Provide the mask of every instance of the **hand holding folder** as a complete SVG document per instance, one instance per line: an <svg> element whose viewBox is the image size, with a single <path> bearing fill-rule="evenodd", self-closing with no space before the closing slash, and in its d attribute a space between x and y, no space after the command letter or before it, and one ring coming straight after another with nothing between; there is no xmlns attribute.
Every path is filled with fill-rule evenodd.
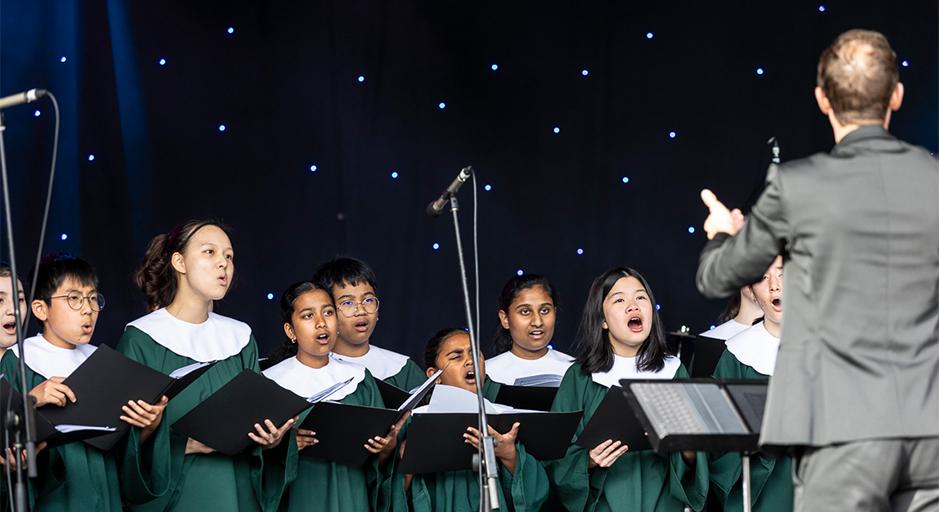
<svg viewBox="0 0 939 512"><path fill-rule="evenodd" d="M46 405L37 409L37 417L41 416L52 425L87 425L113 428L113 433L96 436L85 440L88 444L105 451L109 450L130 430L130 425L120 418L125 414L123 407L131 401L143 400L149 404L157 403L163 395L172 398L211 367L211 363L182 373L180 377L174 378L132 360L103 344L62 382L74 392L77 401L62 407Z"/></svg>
<svg viewBox="0 0 939 512"><path fill-rule="evenodd" d="M591 450L607 440L618 441L627 446L629 451L646 450L651 449L645 429L633 412L623 392L623 388L614 385L608 391L606 395L575 442L575 444Z"/></svg>
<svg viewBox="0 0 939 512"><path fill-rule="evenodd" d="M260 436L255 425L264 425L267 419L278 427L311 406L308 401L259 374L249 370L244 370L204 401L175 422L172 426L173 430L188 436L221 453L232 456L242 453L256 442L248 434Z"/></svg>
<svg viewBox="0 0 939 512"><path fill-rule="evenodd" d="M393 386L376 380L380 390L385 386L385 392L401 399L395 409L381 408L324 401L317 404L300 425L301 429L314 431L317 443L302 450L300 454L321 458L346 465L359 466L365 463L370 455L369 451L365 449L362 444L375 437L384 437L392 426L399 423L433 388L441 372L438 371L417 388L413 394L409 394ZM394 392L401 391L406 397Z"/></svg>

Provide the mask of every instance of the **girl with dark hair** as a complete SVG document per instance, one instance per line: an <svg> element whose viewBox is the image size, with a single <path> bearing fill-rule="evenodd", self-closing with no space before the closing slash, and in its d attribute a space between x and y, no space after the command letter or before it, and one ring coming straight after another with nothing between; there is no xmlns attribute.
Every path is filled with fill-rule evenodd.
<svg viewBox="0 0 939 512"><path fill-rule="evenodd" d="M781 256L777 256L760 280L748 286L763 312L764 320L725 341L727 349L722 355L714 371L713 377L722 380L752 380L767 381L773 374L779 346L782 316L782 283L783 261ZM751 467L751 500L752 510L763 512L776 512L791 511L793 507L792 461L790 457L770 458L755 453ZM714 494L726 512L743 510L742 477L742 460L738 453L712 454L709 470Z"/></svg>
<svg viewBox="0 0 939 512"><path fill-rule="evenodd" d="M508 384L526 385L525 379L538 378L540 385L559 385L561 378L573 362L573 358L559 351L552 349L550 345L554 332L558 306L557 296L553 287L546 278L533 274L525 274L509 280L503 288L499 300L498 314L500 323L492 340L498 355L488 360L487 367L489 376L496 381Z"/></svg>
<svg viewBox="0 0 939 512"><path fill-rule="evenodd" d="M538 511L548 495L548 481L543 466L524 450L524 446L516 441L520 425L516 423L509 432L499 433L490 427L489 432L497 441L495 451L499 469L499 494L500 510L513 510L523 512ZM399 479L395 487L394 509L421 512L437 511L444 512L470 511L479 509L478 474L471 470L405 475L403 480ZM494 400L500 385L486 378L486 365L481 353L478 373L473 367L469 336L465 330L448 328L436 333L427 343L425 353L426 375L431 376L439 369L443 369L435 390L448 385L473 394L468 400L475 401L477 383L483 382L483 394L487 400ZM463 436L465 442L477 448L481 434L476 428L469 426ZM431 413L435 403L432 396L431 405L417 408L414 413ZM471 412L476 412L475 404Z"/></svg>
<svg viewBox="0 0 939 512"><path fill-rule="evenodd" d="M670 380L688 378L688 374L677 358L667 354L664 330L650 286L638 272L629 268L613 268L595 279L589 293L577 335L577 362L566 372L552 407L553 411L585 411L576 433L576 440L611 387L617 386L620 379L631 378ZM568 510L587 511L630 510L680 512L686 505L695 510L702 510L708 486L707 460L704 454L686 453L663 456L651 451L631 451L618 440L610 439L589 450L572 443L564 458L545 464L559 498Z"/></svg>
<svg viewBox="0 0 939 512"><path fill-rule="evenodd" d="M234 250L226 229L215 221L191 221L151 240L136 278L152 313L129 323L116 348L126 356L152 368L168 374L177 369L198 362L218 362L170 402L165 411L166 418L148 439L140 439L138 429L132 429L122 474L125 496L145 495L150 501L128 499L130 509L147 511L188 510L271 510L286 481L283 450L273 450L293 424L294 418L279 426L268 420L247 435L256 443L255 448L239 456L225 456L194 439L185 437L170 429L173 423L244 370L259 372L257 347L249 325L213 312L214 302L222 299L228 291L234 275Z"/></svg>
<svg viewBox="0 0 939 512"><path fill-rule="evenodd" d="M326 392L326 399L347 404L375 407L385 407L376 383L369 371L360 365L329 356L337 340L337 321L336 310L330 292L310 282L300 282L289 287L281 296L280 307L286 339L276 358L281 362L264 371L264 375L303 398ZM343 510L377 510L387 508L388 498L380 495L385 481L390 482L389 475L383 471L397 444L398 425L393 426L386 437L367 439L362 448L376 455L359 468L308 456L301 456L287 462L296 465L296 477L284 491L279 510L286 511L316 510L337 512ZM292 437L298 451L317 443L314 432L304 429L294 429ZM308 411L297 420L301 424Z"/></svg>

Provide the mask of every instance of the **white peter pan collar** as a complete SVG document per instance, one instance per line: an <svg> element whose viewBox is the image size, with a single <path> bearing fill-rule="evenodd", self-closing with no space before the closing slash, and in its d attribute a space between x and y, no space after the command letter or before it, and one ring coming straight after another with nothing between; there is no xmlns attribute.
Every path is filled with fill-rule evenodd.
<svg viewBox="0 0 939 512"><path fill-rule="evenodd" d="M249 342L251 335L251 328L245 323L210 312L207 321L197 324L183 321L170 314L164 307L128 324L144 332L160 345L179 355L200 362L209 362L222 360L239 353Z"/></svg>
<svg viewBox="0 0 939 512"><path fill-rule="evenodd" d="M766 329L764 323L761 322L732 337L725 342L728 350L743 364L751 367L762 375L772 376L780 343L780 339L773 336Z"/></svg>
<svg viewBox="0 0 939 512"><path fill-rule="evenodd" d="M308 398L337 383L352 379L345 385L323 398L330 401L338 401L353 393L365 377L365 368L359 365L331 358L325 366L317 369L305 365L295 357L291 357L267 369L263 373L266 377L274 381L282 387L289 390L302 397Z"/></svg>
<svg viewBox="0 0 939 512"><path fill-rule="evenodd" d="M368 369L375 379L384 380L399 373L408 361L408 357L404 355L370 344L368 352L365 355L356 357L343 355L332 352L330 355L336 359L361 365Z"/></svg>
<svg viewBox="0 0 939 512"><path fill-rule="evenodd" d="M563 376L574 361L572 357L556 350L551 349L544 355L538 359L534 360L523 359L508 351L485 361L486 374L495 381L507 384L514 384L516 379L538 375L558 375Z"/></svg>
<svg viewBox="0 0 939 512"><path fill-rule="evenodd" d="M649 371L639 370L636 365L637 357L629 357L619 356L614 354L614 362L612 368L606 372L598 372L592 374L592 380L598 384L608 388L615 386L619 386L619 380L624 379L646 379L669 380L673 379L681 363L677 357L671 356L666 356L663 368L658 371Z"/></svg>
<svg viewBox="0 0 939 512"><path fill-rule="evenodd" d="M96 347L88 344L78 345L73 349L69 349L58 347L49 342L41 334L24 340L25 363L31 370L47 379L53 377L67 377L95 351ZM9 349L19 358L18 348L15 344Z"/></svg>

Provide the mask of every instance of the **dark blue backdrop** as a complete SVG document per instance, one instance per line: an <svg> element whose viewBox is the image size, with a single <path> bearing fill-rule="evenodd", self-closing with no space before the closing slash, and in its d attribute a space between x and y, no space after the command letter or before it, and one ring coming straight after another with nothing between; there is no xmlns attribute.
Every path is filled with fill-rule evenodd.
<svg viewBox="0 0 939 512"><path fill-rule="evenodd" d="M484 338L495 328L495 298L503 282L519 270L549 275L563 296L556 346L568 347L591 279L613 264L639 268L650 279L669 327L707 328L723 305L700 297L693 283L705 212L696 191L709 185L731 204L742 204L761 182L769 156L764 141L775 134L782 142L784 160L829 149L833 137L812 96L817 55L844 29L862 27L883 31L897 50L908 95L891 128L900 138L937 149L937 2L688 2L448 2L343 1L329 2L173 2L0 0L0 92L7 94L36 86L55 91L63 107L62 146L47 248L77 253L97 265L109 304L100 319L95 341L114 342L126 322L146 312L130 278L149 238L190 217L217 216L234 228L238 283L217 311L251 323L265 352L281 341L274 298L290 282L308 277L317 264L337 254L351 254L370 262L379 274L382 308L375 343L417 356L429 334L448 324L464 326L453 236L448 219L428 220L422 210L465 164L473 164L480 178L480 246ZM27 270L37 238L51 142L52 113L48 103L8 110L6 120L20 266ZM460 198L468 211L472 192L466 187Z"/></svg>

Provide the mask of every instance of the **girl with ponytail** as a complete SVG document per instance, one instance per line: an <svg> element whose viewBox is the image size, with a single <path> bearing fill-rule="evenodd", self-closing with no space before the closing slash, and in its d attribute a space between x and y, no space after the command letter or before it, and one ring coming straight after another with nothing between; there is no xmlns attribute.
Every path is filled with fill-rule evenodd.
<svg viewBox="0 0 939 512"><path fill-rule="evenodd" d="M166 374L196 362L217 362L214 366L170 402L165 411L166 418L148 439L140 441L138 429L132 430L123 467L123 484L128 507L133 510L152 511L213 509L218 510L273 510L287 480L284 457L296 457L296 449L274 450L296 420L278 426L267 420L254 431L245 433L256 443L255 448L239 456L231 457L217 453L210 447L172 431L169 426L244 370L259 372L257 346L249 326L242 322L213 313L214 302L224 298L231 286L235 268L234 251L227 229L215 220L189 221L152 239L148 247L142 264L136 275L136 281L144 295L151 313L129 323L117 346L124 355Z"/></svg>

